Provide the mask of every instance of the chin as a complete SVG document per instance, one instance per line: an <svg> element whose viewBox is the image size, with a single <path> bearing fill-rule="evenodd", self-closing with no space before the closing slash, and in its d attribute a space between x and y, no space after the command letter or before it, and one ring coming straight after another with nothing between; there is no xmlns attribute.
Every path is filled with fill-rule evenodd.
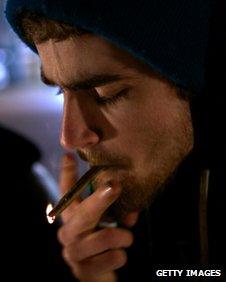
<svg viewBox="0 0 226 282"><path fill-rule="evenodd" d="M140 211L150 206L159 194L163 192L165 186L171 180L174 173L179 164L175 162L173 163L167 165L169 166L159 166L154 168L150 165L148 173L144 174L145 171L142 171L143 175L139 177L138 175L140 175L138 171L136 173L132 170L125 171L123 175L120 180L120 182L122 189L121 195L118 199L113 205L114 212L119 218L124 215L130 213L128 212Z"/></svg>

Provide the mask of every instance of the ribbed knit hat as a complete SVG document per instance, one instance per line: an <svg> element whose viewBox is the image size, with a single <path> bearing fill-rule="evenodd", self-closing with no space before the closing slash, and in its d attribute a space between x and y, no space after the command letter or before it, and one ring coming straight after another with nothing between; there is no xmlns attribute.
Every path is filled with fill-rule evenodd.
<svg viewBox="0 0 226 282"><path fill-rule="evenodd" d="M211 8L213 0L141 0L137 1L127 0L49 0L8 0L6 8L6 15L9 22L14 30L27 45L36 52L35 46L30 45L23 37L23 31L20 22L20 14L24 11L29 11L43 16L53 20L61 21L70 25L82 28L92 32L105 38L119 47L129 52L134 56L147 64L180 87L196 92L202 92L206 84L205 77L211 14Z"/></svg>

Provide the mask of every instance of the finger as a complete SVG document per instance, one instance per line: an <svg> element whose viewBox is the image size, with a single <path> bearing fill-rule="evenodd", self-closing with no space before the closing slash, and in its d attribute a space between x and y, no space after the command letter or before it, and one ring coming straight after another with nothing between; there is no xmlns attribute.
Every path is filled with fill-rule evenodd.
<svg viewBox="0 0 226 282"><path fill-rule="evenodd" d="M60 186L60 190L62 197L74 183L78 178L78 164L76 159L74 155L70 153L64 154L61 160L61 168L59 182Z"/></svg>
<svg viewBox="0 0 226 282"><path fill-rule="evenodd" d="M86 231L92 230L96 226L100 219L103 214L107 209L119 196L121 191L119 184L113 181L111 187L101 187L96 190L93 194L84 200L78 205L76 207L74 211L73 215L70 219L64 226L60 228L58 233L58 237L60 241L63 245L67 245L71 243L77 235L81 234Z"/></svg>
<svg viewBox="0 0 226 282"><path fill-rule="evenodd" d="M71 266L72 270L79 279L88 279L94 275L100 275L117 269L121 267L125 264L127 260L127 256L125 251L120 249L116 250L111 250L102 254L89 258L79 263L73 263L70 261L67 262ZM67 257L64 257L66 261L67 261Z"/></svg>
<svg viewBox="0 0 226 282"><path fill-rule="evenodd" d="M61 168L59 180L60 192L62 196L71 188L78 179L78 164L76 159L74 155L67 153L62 157L61 164ZM75 199L66 210L62 212L62 218L65 223L72 215L75 207L79 202L80 201Z"/></svg>
<svg viewBox="0 0 226 282"><path fill-rule="evenodd" d="M140 212L132 212L128 213L129 214L123 216L121 219L123 225L130 228L131 227L135 225L138 219L139 213Z"/></svg>
<svg viewBox="0 0 226 282"><path fill-rule="evenodd" d="M88 258L92 256L97 255L111 249L127 248L132 244L133 240L133 236L131 232L127 230L119 228L105 228L101 230L84 237L84 238L80 240L76 240L65 248L64 251L65 255L70 261L79 262Z"/></svg>

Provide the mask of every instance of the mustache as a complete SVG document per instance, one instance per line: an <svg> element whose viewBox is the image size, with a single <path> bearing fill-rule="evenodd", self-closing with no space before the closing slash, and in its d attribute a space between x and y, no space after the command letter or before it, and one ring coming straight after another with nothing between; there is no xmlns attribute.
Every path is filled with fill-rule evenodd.
<svg viewBox="0 0 226 282"><path fill-rule="evenodd" d="M100 165L107 166L122 166L129 167L131 166L131 162L129 158L124 156L120 156L116 154L97 151L92 151L88 150L84 149L86 150L77 150L77 152L80 158L85 161L90 163L92 165L96 166Z"/></svg>

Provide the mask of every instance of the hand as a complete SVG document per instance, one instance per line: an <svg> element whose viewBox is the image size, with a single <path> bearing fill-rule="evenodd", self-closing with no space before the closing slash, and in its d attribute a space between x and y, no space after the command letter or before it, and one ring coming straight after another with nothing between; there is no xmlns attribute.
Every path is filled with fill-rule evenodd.
<svg viewBox="0 0 226 282"><path fill-rule="evenodd" d="M58 235L59 240L63 246L63 256L65 260L70 267L75 276L82 281L87 281L92 282L96 281L101 282L103 281L112 282L117 280L114 270L118 269L126 263L127 257L124 248L129 247L133 241L132 233L126 229L120 228L106 228L99 230L95 228L106 210L120 195L120 189L119 185L116 181L112 183L112 187L100 187L90 196L84 200L76 200L62 213L63 225L59 230ZM78 177L76 173L77 171L77 163L69 154L63 157L60 181L60 186L63 193L74 184ZM125 225L130 226L135 225L138 215L137 213L132 213L124 218Z"/></svg>

